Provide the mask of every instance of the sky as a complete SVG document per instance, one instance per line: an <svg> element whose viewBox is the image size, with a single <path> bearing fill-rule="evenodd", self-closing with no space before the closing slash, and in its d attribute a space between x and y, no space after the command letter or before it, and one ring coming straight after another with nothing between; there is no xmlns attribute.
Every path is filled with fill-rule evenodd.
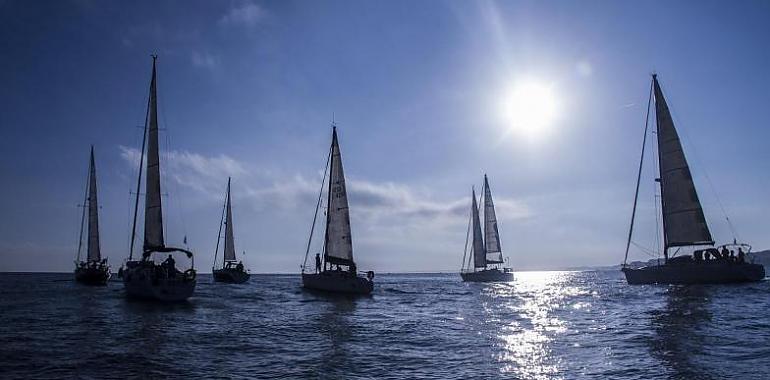
<svg viewBox="0 0 770 380"><path fill-rule="evenodd" d="M503 251L516 271L617 264L623 260L643 135L651 72L657 72L681 136L711 231L721 244L736 237L760 249L770 248L766 213L769 208L770 127L770 3L763 1L621 1L133 1L0 1L0 271L71 271L76 255L90 144L95 147L99 191L102 252L116 269L128 255L132 204L153 53L157 53L166 242L180 245L186 235L200 271L211 269L227 179L231 177L236 248L251 272L297 272L303 259L331 136L331 121L337 123L350 201L354 256L361 271L457 271L463 256L472 186L480 187L486 172L496 204ZM643 171L637 224L630 259L649 259L656 251L655 168L651 143ZM532 85L547 92L547 118L536 118L542 103L530 99ZM535 120L512 116L512 112L535 113Z"/></svg>

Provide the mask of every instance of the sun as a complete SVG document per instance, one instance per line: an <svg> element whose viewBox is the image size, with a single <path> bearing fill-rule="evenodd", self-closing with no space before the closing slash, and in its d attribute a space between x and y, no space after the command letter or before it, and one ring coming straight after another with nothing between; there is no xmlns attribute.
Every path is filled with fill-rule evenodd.
<svg viewBox="0 0 770 380"><path fill-rule="evenodd" d="M533 137L541 134L553 124L558 112L557 100L552 87L535 81L526 81L514 85L503 98L501 106L503 117L508 129L512 132L517 132Z"/></svg>

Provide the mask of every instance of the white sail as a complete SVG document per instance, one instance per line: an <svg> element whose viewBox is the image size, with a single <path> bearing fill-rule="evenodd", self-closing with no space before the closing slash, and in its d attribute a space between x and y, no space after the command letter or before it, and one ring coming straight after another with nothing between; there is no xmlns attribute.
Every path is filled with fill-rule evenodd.
<svg viewBox="0 0 770 380"><path fill-rule="evenodd" d="M155 59L153 63L148 114L149 127L148 132L147 164L146 169L145 218L144 251L152 249L161 248L165 246L164 241L162 215L159 153L158 132L157 105L156 76Z"/></svg>
<svg viewBox="0 0 770 380"><path fill-rule="evenodd" d="M235 261L236 257L234 243L234 235L232 221L231 199L230 190L230 179L228 179L227 194L225 228L224 261Z"/></svg>
<svg viewBox="0 0 770 380"><path fill-rule="evenodd" d="M327 262L334 264L350 265L354 264L353 260L350 221L348 203L342 161L337 137L336 128L334 128L332 141L328 199L327 220L325 246L325 258Z"/></svg>
<svg viewBox="0 0 770 380"><path fill-rule="evenodd" d="M486 256L486 262L489 264L496 264L503 263L503 260L497 222L496 215L490 188L487 177L485 174L484 179L484 217L485 221L484 226L484 232Z"/></svg>
<svg viewBox="0 0 770 380"><path fill-rule="evenodd" d="M476 199L475 190L472 190L472 220L473 238L472 245L474 261L474 267L479 268L485 268L487 263L486 258L486 254L483 240L479 215L479 210Z"/></svg>
<svg viewBox="0 0 770 380"><path fill-rule="evenodd" d="M668 107L664 98L656 76L653 75L657 123L657 134L659 150L659 165L661 186L663 223L665 235L666 248L672 247L714 243L703 213L692 177L676 130Z"/></svg>
<svg viewBox="0 0 770 380"><path fill-rule="evenodd" d="M88 207L88 233L87 256L89 261L101 261L99 235L98 212L97 189L96 172L93 145L91 148L89 178Z"/></svg>

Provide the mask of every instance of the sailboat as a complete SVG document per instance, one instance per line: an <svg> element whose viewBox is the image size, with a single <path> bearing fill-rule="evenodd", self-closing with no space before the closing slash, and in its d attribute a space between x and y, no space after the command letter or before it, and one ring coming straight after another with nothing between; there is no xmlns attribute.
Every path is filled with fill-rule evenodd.
<svg viewBox="0 0 770 380"><path fill-rule="evenodd" d="M105 285L110 277L110 270L106 259L101 259L100 248L98 214L97 187L96 172L93 146L91 146L87 191L83 208L83 215L81 219L80 235L75 272L75 278L77 282L90 285ZM81 261L81 255L84 227L85 215L88 214L87 221L87 253L85 261Z"/></svg>
<svg viewBox="0 0 770 380"><path fill-rule="evenodd" d="M156 76L156 64L157 56L153 55L152 73L143 141L139 166L129 257L122 272L122 276L127 296L134 298L149 299L163 301L184 301L193 294L196 284L196 272L194 268L193 252L185 249L165 245L162 215L161 186L158 133ZM136 229L142 174L142 167L145 156L145 144L147 149L145 204L144 239L141 258L134 260L133 254L136 237ZM183 272L177 269L173 253L183 253L190 261L190 268ZM166 260L159 264L154 261L154 256L167 255Z"/></svg>
<svg viewBox="0 0 770 380"><path fill-rule="evenodd" d="M336 293L369 294L373 291L373 282L374 272L370 271L363 277L358 275L353 257L349 211L347 195L336 126L333 126L332 140L325 171L312 224L301 274L304 288ZM329 174L328 181L326 223L324 244L322 253L317 253L315 259L315 272L306 271L306 266L316 222L321 203L327 171Z"/></svg>
<svg viewBox="0 0 770 380"><path fill-rule="evenodd" d="M230 185L231 179L228 178L225 203L223 210L223 218L221 219L217 242L215 251L214 264L212 271L214 280L218 282L235 283L239 284L248 281L250 275L244 268L242 262L237 262L234 244L234 236L232 220L232 214L230 190ZM216 262L223 224L225 228L225 239L222 268L216 269Z"/></svg>
<svg viewBox="0 0 770 380"><path fill-rule="evenodd" d="M462 268L460 273L464 282L501 282L512 281L514 277L512 269L503 267L504 261L502 253L496 216L495 210L488 179L485 173L483 186L484 202L484 231L482 239L482 234L479 211L476 199L475 189L472 189L471 218L469 225L469 233L472 229L471 256L468 255L468 240L466 235L466 242ZM468 259L466 265L466 256Z"/></svg>
<svg viewBox="0 0 770 380"><path fill-rule="evenodd" d="M659 179L654 180L659 183L663 232L663 263L639 268L631 268L627 263L634 225L649 122L646 123L632 214L625 254L622 270L629 284L696 284L749 282L762 280L765 276L763 265L746 262L746 258L751 249L751 245L733 243L716 247L703 212L683 149L671 115L656 75L653 73L650 94L650 104L654 98L655 105ZM682 248L694 249L692 254L677 255ZM738 249L738 255L734 256L734 249ZM648 117L651 108L648 103Z"/></svg>

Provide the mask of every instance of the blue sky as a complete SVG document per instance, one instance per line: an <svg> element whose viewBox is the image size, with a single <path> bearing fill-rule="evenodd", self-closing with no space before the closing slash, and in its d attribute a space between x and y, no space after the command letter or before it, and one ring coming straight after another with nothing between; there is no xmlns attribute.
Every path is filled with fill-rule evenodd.
<svg viewBox="0 0 770 380"><path fill-rule="evenodd" d="M770 2L720 2L488 1L230 1L210 2L0 1L0 211L0 271L70 271L74 258L90 143L95 145L101 204L102 251L116 267L127 256L132 189L148 90L151 52L159 55L159 92L168 242L179 243L186 234L200 270L210 269L227 176L232 176L236 245L253 272L296 272L302 258L328 146L332 114L337 121L351 201L354 253L361 270L389 271L456 270L463 252L471 185L479 186L486 171L496 198L503 250L516 270L619 263L623 258L651 71L657 71L682 137L713 234L721 242L733 239L721 210L720 200L742 239L759 249L770 248L767 224L770 103ZM536 81L551 88L559 109L546 130L534 137L511 129L510 121L500 116L499 105L509 88L523 81ZM654 246L653 164L646 162L636 242L644 247ZM632 259L648 258L640 249L633 250Z"/></svg>

